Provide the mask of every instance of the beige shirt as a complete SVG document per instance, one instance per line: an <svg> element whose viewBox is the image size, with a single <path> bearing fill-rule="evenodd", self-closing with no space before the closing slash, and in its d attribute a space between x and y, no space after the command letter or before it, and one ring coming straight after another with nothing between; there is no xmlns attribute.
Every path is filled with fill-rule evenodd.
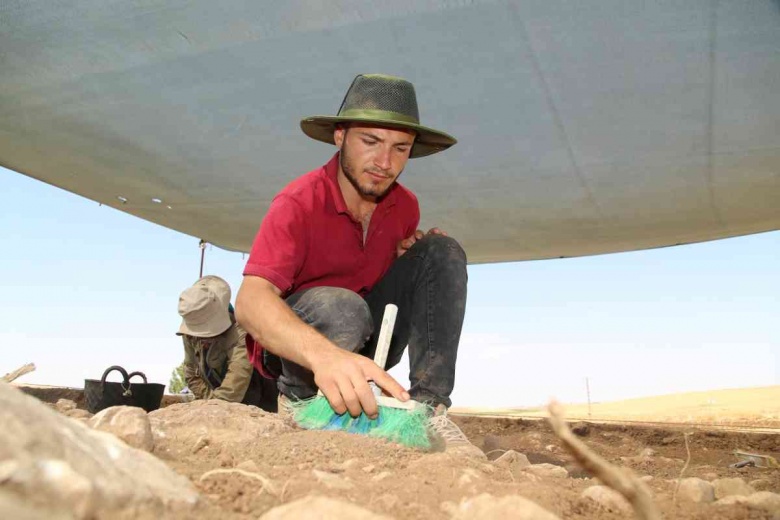
<svg viewBox="0 0 780 520"><path fill-rule="evenodd" d="M182 334L185 354L184 365L184 376L189 389L198 399L220 399L233 402L242 402L252 377L253 368L247 357L245 341L246 332L237 324L231 314L232 326L220 335L212 338L200 338ZM207 377L210 370L211 376Z"/></svg>

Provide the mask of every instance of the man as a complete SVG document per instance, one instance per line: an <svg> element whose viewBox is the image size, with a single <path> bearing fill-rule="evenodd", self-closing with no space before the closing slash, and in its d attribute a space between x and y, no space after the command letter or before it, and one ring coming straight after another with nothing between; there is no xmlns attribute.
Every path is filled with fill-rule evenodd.
<svg viewBox="0 0 780 520"><path fill-rule="evenodd" d="M275 197L260 227L244 272L244 279L237 300L237 319L260 345L283 359L278 385L284 401L309 398L320 389L336 412L377 417L377 405L367 381L375 381L385 392L402 401L413 399L430 404L436 412L432 422L443 438L475 449L445 414L453 387L458 344L465 310L467 274L465 253L457 242L435 227L426 234L417 229L420 214L416 197L397 181L409 158L421 157L445 150L457 142L452 136L420 125L414 86L404 79L382 75L358 75L350 87L336 116L314 116L300 122L305 135L336 146L339 150L327 164L292 182ZM398 363L408 343L411 387L408 392L372 360L384 308L390 302L399 308L387 362L387 369ZM259 349L250 341L248 345L255 366L262 366Z"/></svg>
<svg viewBox="0 0 780 520"><path fill-rule="evenodd" d="M257 406L271 412L277 412L277 390L274 381L267 381L254 370L246 354L245 339L246 333L236 322L230 307L231 290L227 282L217 276L205 276L180 294L178 310L183 320L177 335L182 336L185 354L184 365L184 377L190 391L197 399L219 399Z"/></svg>

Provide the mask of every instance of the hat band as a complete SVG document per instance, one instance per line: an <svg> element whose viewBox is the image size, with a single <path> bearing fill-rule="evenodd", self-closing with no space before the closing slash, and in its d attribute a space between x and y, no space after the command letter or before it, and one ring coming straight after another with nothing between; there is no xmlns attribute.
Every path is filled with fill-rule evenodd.
<svg viewBox="0 0 780 520"><path fill-rule="evenodd" d="M339 113L338 117L362 119L368 120L389 121L395 121L408 124L419 125L418 119L401 113L374 109L347 109Z"/></svg>

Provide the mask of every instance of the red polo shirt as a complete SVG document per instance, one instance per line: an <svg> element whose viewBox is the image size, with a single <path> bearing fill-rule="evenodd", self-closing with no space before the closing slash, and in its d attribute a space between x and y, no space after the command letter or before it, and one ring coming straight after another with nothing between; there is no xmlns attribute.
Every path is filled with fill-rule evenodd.
<svg viewBox="0 0 780 520"><path fill-rule="evenodd" d="M419 223L419 205L413 193L396 182L379 203L372 216L364 245L362 225L348 211L337 180L338 152L327 164L293 181L275 197L256 235L244 274L265 278L282 291L282 297L314 286L326 286L346 288L364 296L382 277L396 258L397 242L412 235Z"/></svg>

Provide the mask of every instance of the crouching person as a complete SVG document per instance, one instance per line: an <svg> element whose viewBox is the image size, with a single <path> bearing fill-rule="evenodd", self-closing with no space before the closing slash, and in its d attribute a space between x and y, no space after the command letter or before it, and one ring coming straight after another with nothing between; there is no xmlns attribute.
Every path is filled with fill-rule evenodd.
<svg viewBox="0 0 780 520"><path fill-rule="evenodd" d="M227 282L217 276L205 276L180 294L178 310L183 320L177 335L182 337L185 351L184 374L187 387L197 399L219 399L256 406L270 412L276 412L278 391L275 380L266 379L253 368L247 356L245 339L247 334L236 322L230 302L231 290Z"/></svg>

